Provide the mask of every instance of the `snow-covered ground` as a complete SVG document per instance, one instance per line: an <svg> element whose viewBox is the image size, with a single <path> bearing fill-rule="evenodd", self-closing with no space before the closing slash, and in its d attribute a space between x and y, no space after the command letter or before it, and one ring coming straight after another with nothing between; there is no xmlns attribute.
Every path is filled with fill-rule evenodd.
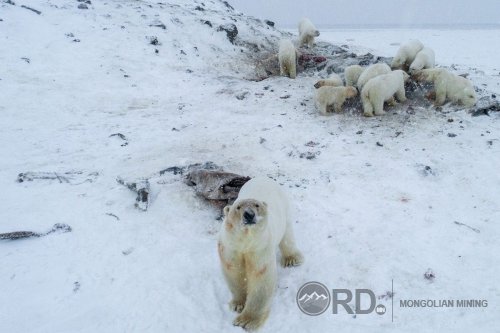
<svg viewBox="0 0 500 333"><path fill-rule="evenodd" d="M249 176L268 175L281 182L291 197L298 245L307 259L302 267L279 270L279 283L270 316L261 332L345 332L494 332L500 330L500 291L496 282L500 272L497 254L500 249L500 115L492 111L491 116L472 117L465 111L448 108L411 111L412 100L383 117L364 118L359 111L323 117L316 110L312 100L316 78L300 74L295 81L278 76L258 82L245 80L253 69L243 54L249 49L231 44L224 33L216 30L219 24L236 23L241 39L279 38L280 32L231 11L222 2L198 1L188 3L178 0L159 5L156 1L93 1L88 10L76 8L81 2L66 0L15 1L16 6L0 1L0 176L0 233L20 230L47 231L56 223L70 224L72 232L14 241L0 240L0 332L241 332L231 324L235 316L226 305L231 298L220 271L216 248L219 212L194 194L177 174L156 175L161 169L211 160L229 171ZM500 95L500 69L497 60L500 30L323 30L319 39L384 56L392 56L400 43L415 37L435 49L438 65L453 66L460 73L468 72L476 87ZM368 288L383 296L390 290L394 279L394 323L390 319L391 298L377 300L388 307L388 315L333 315L330 310L317 317L308 317L297 308L295 296L302 283L319 280L330 288ZM400 299L487 299L487 308L399 309ZM117 177L133 180L152 176L152 201L147 213L134 208L134 194L116 181ZM69 184L52 181L15 182L18 174L25 171L83 172L82 179ZM423 277L429 267L436 277L430 281ZM40 15L19 6L23 4L42 11ZM149 44L155 35L161 45ZM110 134L123 133L127 141ZM228 12L237 22L220 14Z"/></svg>

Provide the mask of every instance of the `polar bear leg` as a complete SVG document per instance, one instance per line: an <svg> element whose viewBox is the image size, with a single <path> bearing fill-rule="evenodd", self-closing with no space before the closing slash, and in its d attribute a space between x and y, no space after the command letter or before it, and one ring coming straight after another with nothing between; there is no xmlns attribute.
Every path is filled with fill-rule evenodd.
<svg viewBox="0 0 500 333"><path fill-rule="evenodd" d="M443 86L445 85L437 84L436 83L435 89L436 97L435 104L436 106L440 106L444 104L446 100L446 88Z"/></svg>
<svg viewBox="0 0 500 333"><path fill-rule="evenodd" d="M246 302L243 310L241 314L237 316L233 322L234 326L239 326L248 330L254 330L260 327L266 320L269 314L272 297L276 284L277 276L276 265L268 265L266 271L262 272L259 276L256 275L247 277L248 279L248 293Z"/></svg>
<svg viewBox="0 0 500 333"><path fill-rule="evenodd" d="M362 98L363 108L364 112L363 115L367 117L372 117L373 115L373 108L372 103L369 98L365 97Z"/></svg>
<svg viewBox="0 0 500 333"><path fill-rule="evenodd" d="M281 253L281 265L284 267L299 266L303 261L303 256L296 246L292 228L289 220L286 226L285 233L279 245Z"/></svg>
<svg viewBox="0 0 500 333"><path fill-rule="evenodd" d="M399 102L404 102L408 99L406 99L404 87L400 89L396 92L396 98L397 98Z"/></svg>
<svg viewBox="0 0 500 333"><path fill-rule="evenodd" d="M318 103L318 107L321 114L326 116L327 114L328 116L328 104L324 103Z"/></svg>
<svg viewBox="0 0 500 333"><path fill-rule="evenodd" d="M336 102L334 104L334 111L337 113L341 113L342 111L342 107L343 103L340 103L340 101Z"/></svg>
<svg viewBox="0 0 500 333"><path fill-rule="evenodd" d="M224 275L226 280L233 297L229 305L230 309L237 312L241 312L243 310L247 296L246 293L246 282L240 271L235 269L230 270L226 268L223 269Z"/></svg>
<svg viewBox="0 0 500 333"><path fill-rule="evenodd" d="M291 79L295 79L296 77L296 65L292 63L293 64L289 64L288 68L288 72L289 76Z"/></svg>
<svg viewBox="0 0 500 333"><path fill-rule="evenodd" d="M377 116L383 115L386 113L383 109L383 100L380 100L378 97L377 100L373 101L374 114Z"/></svg>
<svg viewBox="0 0 500 333"><path fill-rule="evenodd" d="M394 97L391 97L386 103L390 106L396 106L398 104Z"/></svg>

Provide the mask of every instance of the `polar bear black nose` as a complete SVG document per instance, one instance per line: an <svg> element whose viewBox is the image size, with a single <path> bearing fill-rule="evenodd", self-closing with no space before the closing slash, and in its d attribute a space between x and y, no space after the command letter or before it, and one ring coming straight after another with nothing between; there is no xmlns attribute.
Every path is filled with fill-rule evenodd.
<svg viewBox="0 0 500 333"><path fill-rule="evenodd" d="M246 210L243 215L245 221L243 222L246 224L255 224L255 214L254 212L250 210Z"/></svg>

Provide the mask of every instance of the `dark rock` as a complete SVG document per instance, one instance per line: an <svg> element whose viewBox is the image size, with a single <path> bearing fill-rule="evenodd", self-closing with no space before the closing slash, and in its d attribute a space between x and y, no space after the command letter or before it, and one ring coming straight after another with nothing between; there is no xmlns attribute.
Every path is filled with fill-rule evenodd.
<svg viewBox="0 0 500 333"><path fill-rule="evenodd" d="M88 9L88 8L87 4L82 3L78 5L78 8L81 9Z"/></svg>
<svg viewBox="0 0 500 333"><path fill-rule="evenodd" d="M453 133L448 133L447 136L450 137L455 137L458 135Z"/></svg>
<svg viewBox="0 0 500 333"><path fill-rule="evenodd" d="M205 11L205 9L204 8L200 6L196 6L195 9L195 10L200 11Z"/></svg>
<svg viewBox="0 0 500 333"><path fill-rule="evenodd" d="M233 10L235 9L226 1L222 1L222 2L228 9Z"/></svg>
<svg viewBox="0 0 500 333"><path fill-rule="evenodd" d="M382 147L383 147L383 144L377 141L376 144L377 146Z"/></svg>
<svg viewBox="0 0 500 333"><path fill-rule="evenodd" d="M432 270L429 268L424 274L424 278L430 281L433 281L435 278L436 277Z"/></svg>
<svg viewBox="0 0 500 333"><path fill-rule="evenodd" d="M60 223L56 223L50 230L44 233L40 233L29 231L18 231L0 234L0 240L14 240L26 238L38 237L42 237L56 232L61 233L71 232L72 228L69 225Z"/></svg>
<svg viewBox="0 0 500 333"><path fill-rule="evenodd" d="M276 24L272 21L268 20L264 20L265 24L267 24L269 26L274 27L275 25Z"/></svg>
<svg viewBox="0 0 500 333"><path fill-rule="evenodd" d="M100 174L97 172L93 172L86 174L81 171L70 171L65 173L49 172L28 172L20 173L17 178L17 182L22 183L22 182L40 180L56 180L60 183L68 183L72 185L77 185L89 182L91 183L95 181Z"/></svg>
<svg viewBox="0 0 500 333"><path fill-rule="evenodd" d="M118 183L125 186L129 189L137 194L135 201L135 207L142 211L146 211L149 205L149 201L150 185L148 179L141 180L134 182L128 182L118 176L117 181Z"/></svg>
<svg viewBox="0 0 500 333"><path fill-rule="evenodd" d="M150 44L153 45L160 45L160 44L157 37L155 36L151 36L150 38L149 36Z"/></svg>
<svg viewBox="0 0 500 333"><path fill-rule="evenodd" d="M204 24L208 25L209 27L213 27L212 23L208 20L202 20L201 22Z"/></svg>
<svg viewBox="0 0 500 333"><path fill-rule="evenodd" d="M235 96L238 100L242 100L246 98L249 93L250 92L247 91L243 92Z"/></svg>
<svg viewBox="0 0 500 333"><path fill-rule="evenodd" d="M235 24L231 23L230 23L219 26L217 29L217 31L225 31L228 39L233 44L238 34L238 30Z"/></svg>

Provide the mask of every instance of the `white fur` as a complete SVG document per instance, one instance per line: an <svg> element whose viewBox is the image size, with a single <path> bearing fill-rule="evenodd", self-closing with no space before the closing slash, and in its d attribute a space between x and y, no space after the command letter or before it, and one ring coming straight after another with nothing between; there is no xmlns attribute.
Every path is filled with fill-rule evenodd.
<svg viewBox="0 0 500 333"><path fill-rule="evenodd" d="M391 68L385 63L376 63L378 64L373 64L367 67L361 74L358 79L357 84L358 90L360 91L362 90L364 85L371 79L375 77L380 75L389 73L391 72Z"/></svg>
<svg viewBox="0 0 500 333"><path fill-rule="evenodd" d="M352 65L347 67L346 66L344 73L345 81L345 85L348 86L356 86L359 78L362 73L363 73L364 69L364 68L359 65Z"/></svg>
<svg viewBox="0 0 500 333"><path fill-rule="evenodd" d="M394 94L400 102L406 101L404 83L410 76L401 70L397 70L390 73L377 76L366 83L361 93L361 97L365 116L381 115L385 114L383 107L385 101L393 101Z"/></svg>
<svg viewBox="0 0 500 333"><path fill-rule="evenodd" d="M319 80L319 81L315 83L314 87L317 89L323 86L343 86L343 81L341 77L337 74L336 73L332 73L327 79Z"/></svg>
<svg viewBox="0 0 500 333"><path fill-rule="evenodd" d="M277 283L277 270L276 257L278 246L281 252L282 266L294 266L300 264L303 259L300 251L296 248L289 213L289 206L286 196L277 183L267 178L254 178L246 183L240 190L237 200L231 205L224 208L225 217L223 226L219 234L218 249L224 275L233 297L229 307L240 313L232 324L251 330L259 328L268 317L272 299ZM255 224L245 224L244 212L249 210L255 213Z"/></svg>
<svg viewBox="0 0 500 333"><path fill-rule="evenodd" d="M346 99L354 97L357 95L357 89L351 86L343 87L322 86L317 90L315 98L316 104L319 110L322 115L328 115L328 107L333 104L334 108L334 112L342 112L342 107Z"/></svg>
<svg viewBox="0 0 500 333"><path fill-rule="evenodd" d="M472 83L467 79L449 72L445 69L439 68L433 68L431 69L424 69L416 72L414 76L416 80L421 81L433 82L436 94L435 106L443 105L448 100L454 103L460 104L471 108L476 102L476 94Z"/></svg>
<svg viewBox="0 0 500 333"><path fill-rule="evenodd" d="M401 46L393 59L391 66L394 69L400 69L404 66L409 66L414 60L418 52L422 50L424 46L420 41L416 40L410 40L409 42Z"/></svg>
<svg viewBox="0 0 500 333"><path fill-rule="evenodd" d="M297 53L295 48L292 42L288 39L284 39L280 41L278 58L279 62L280 70L280 75L284 76L288 76L293 79L297 78L296 77L296 73Z"/></svg>
<svg viewBox="0 0 500 333"><path fill-rule="evenodd" d="M425 47L420 51L418 52L416 56L414 61L410 64L409 72L412 73L418 70L425 69L433 68L435 64L435 54L434 52L431 48Z"/></svg>
<svg viewBox="0 0 500 333"><path fill-rule="evenodd" d="M309 48L312 48L314 44L314 38L320 35L319 31L318 31L314 25L309 19L305 18L299 22L298 31L299 29L299 47L302 47L304 45L308 45Z"/></svg>

